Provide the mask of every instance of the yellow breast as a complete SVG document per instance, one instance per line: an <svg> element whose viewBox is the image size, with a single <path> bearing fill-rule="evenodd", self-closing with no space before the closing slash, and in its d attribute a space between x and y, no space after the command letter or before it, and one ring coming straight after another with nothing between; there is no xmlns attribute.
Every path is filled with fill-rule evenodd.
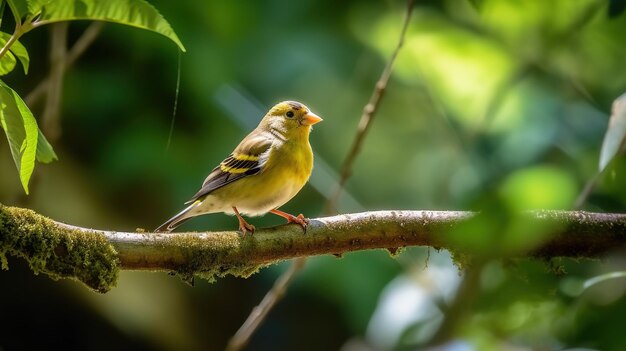
<svg viewBox="0 0 626 351"><path fill-rule="evenodd" d="M241 213L249 216L262 215L285 204L301 190L308 180L313 168L313 154L310 146L308 142L295 145L284 144L272 150L265 165L260 173L241 179L215 191L212 195L220 199L226 205L224 211L233 206L238 208Z"/></svg>

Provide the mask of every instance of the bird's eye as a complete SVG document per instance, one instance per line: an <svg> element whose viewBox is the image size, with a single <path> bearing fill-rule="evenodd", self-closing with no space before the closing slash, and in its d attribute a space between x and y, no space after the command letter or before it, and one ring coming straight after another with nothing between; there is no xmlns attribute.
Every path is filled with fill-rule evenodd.
<svg viewBox="0 0 626 351"><path fill-rule="evenodd" d="M295 117L294 116L294 112L293 111L290 111L286 112L286 117L291 118Z"/></svg>

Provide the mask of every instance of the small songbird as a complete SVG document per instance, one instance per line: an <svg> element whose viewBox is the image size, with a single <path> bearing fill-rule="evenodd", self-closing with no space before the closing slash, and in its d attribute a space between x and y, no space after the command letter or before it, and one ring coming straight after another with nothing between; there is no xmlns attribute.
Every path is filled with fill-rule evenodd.
<svg viewBox="0 0 626 351"><path fill-rule="evenodd" d="M205 214L221 212L236 215L239 221L239 229L245 237L246 232L254 233L255 227L245 221L242 215L257 216L270 212L285 218L291 223L297 223L306 230L307 220L302 214L294 216L277 209L296 195L303 187L311 175L313 164L313 155L309 140L311 126L321 121L320 117L313 113L303 104L293 101L285 101L273 106L253 131L245 137L229 156L210 172L199 191L186 203L187 207L154 231L170 232L185 221L193 217Z"/></svg>

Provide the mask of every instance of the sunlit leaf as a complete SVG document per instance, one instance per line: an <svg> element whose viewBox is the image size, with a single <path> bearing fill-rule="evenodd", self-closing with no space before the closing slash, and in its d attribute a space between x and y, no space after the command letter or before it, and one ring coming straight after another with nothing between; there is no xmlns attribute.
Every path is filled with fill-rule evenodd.
<svg viewBox="0 0 626 351"><path fill-rule="evenodd" d="M620 150L626 136L626 93L620 96L613 102L612 113L609 122L607 131L604 138L600 155L599 166L599 171L603 171L609 163L617 154Z"/></svg>
<svg viewBox="0 0 626 351"><path fill-rule="evenodd" d="M36 156L38 162L45 163L49 163L55 160L59 160L57 156L51 145L45 137L41 130L39 128L38 133L38 138Z"/></svg>
<svg viewBox="0 0 626 351"><path fill-rule="evenodd" d="M6 52L2 57L0 60L0 76L5 75L12 71L15 67L16 63L16 59L14 55L10 52Z"/></svg>
<svg viewBox="0 0 626 351"><path fill-rule="evenodd" d="M612 272L600 275L589 279L584 282L583 287L583 291L599 283L603 282L607 280L619 278L626 278L626 271L619 271L617 272Z"/></svg>
<svg viewBox="0 0 626 351"><path fill-rule="evenodd" d="M25 75L28 73L29 63L29 57L28 53L26 49L19 41L15 41L10 48L10 50L20 61L23 67ZM10 34L4 32L0 32L0 47L4 45L8 41L11 36ZM11 70L15 67L15 62L13 62L13 66ZM13 61L15 61L15 57L13 57ZM4 64L1 61L0 64ZM2 59L4 62L4 57Z"/></svg>
<svg viewBox="0 0 626 351"><path fill-rule="evenodd" d="M52 2L58 0L27 0L27 5L28 15L32 15L40 13L43 7Z"/></svg>
<svg viewBox="0 0 626 351"><path fill-rule="evenodd" d="M0 122L7 136L12 155L18 171L20 179L26 193L28 194L28 183L33 171L36 157L38 136L39 133L36 121L29 109L16 92L0 80Z"/></svg>
<svg viewBox="0 0 626 351"><path fill-rule="evenodd" d="M180 40L169 24L153 6L144 0L110 0L106 1L90 0L57 0L44 5L38 22L43 24L62 21L75 20L96 20L107 21L131 26L156 32L172 40L184 53L185 49Z"/></svg>

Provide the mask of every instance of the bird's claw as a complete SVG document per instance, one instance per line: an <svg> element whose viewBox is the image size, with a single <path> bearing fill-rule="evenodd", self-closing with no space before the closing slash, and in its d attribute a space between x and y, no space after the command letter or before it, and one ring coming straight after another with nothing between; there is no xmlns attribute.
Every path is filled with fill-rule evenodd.
<svg viewBox="0 0 626 351"><path fill-rule="evenodd" d="M309 224L309 219L305 218L302 213L297 216L292 216L288 218L288 223L295 223L301 226L304 232L305 233L306 233L308 224Z"/></svg>
<svg viewBox="0 0 626 351"><path fill-rule="evenodd" d="M249 231L250 235L253 235L256 229L255 226L248 223L244 221L243 223L240 223L239 230L241 233L244 238Z"/></svg>

